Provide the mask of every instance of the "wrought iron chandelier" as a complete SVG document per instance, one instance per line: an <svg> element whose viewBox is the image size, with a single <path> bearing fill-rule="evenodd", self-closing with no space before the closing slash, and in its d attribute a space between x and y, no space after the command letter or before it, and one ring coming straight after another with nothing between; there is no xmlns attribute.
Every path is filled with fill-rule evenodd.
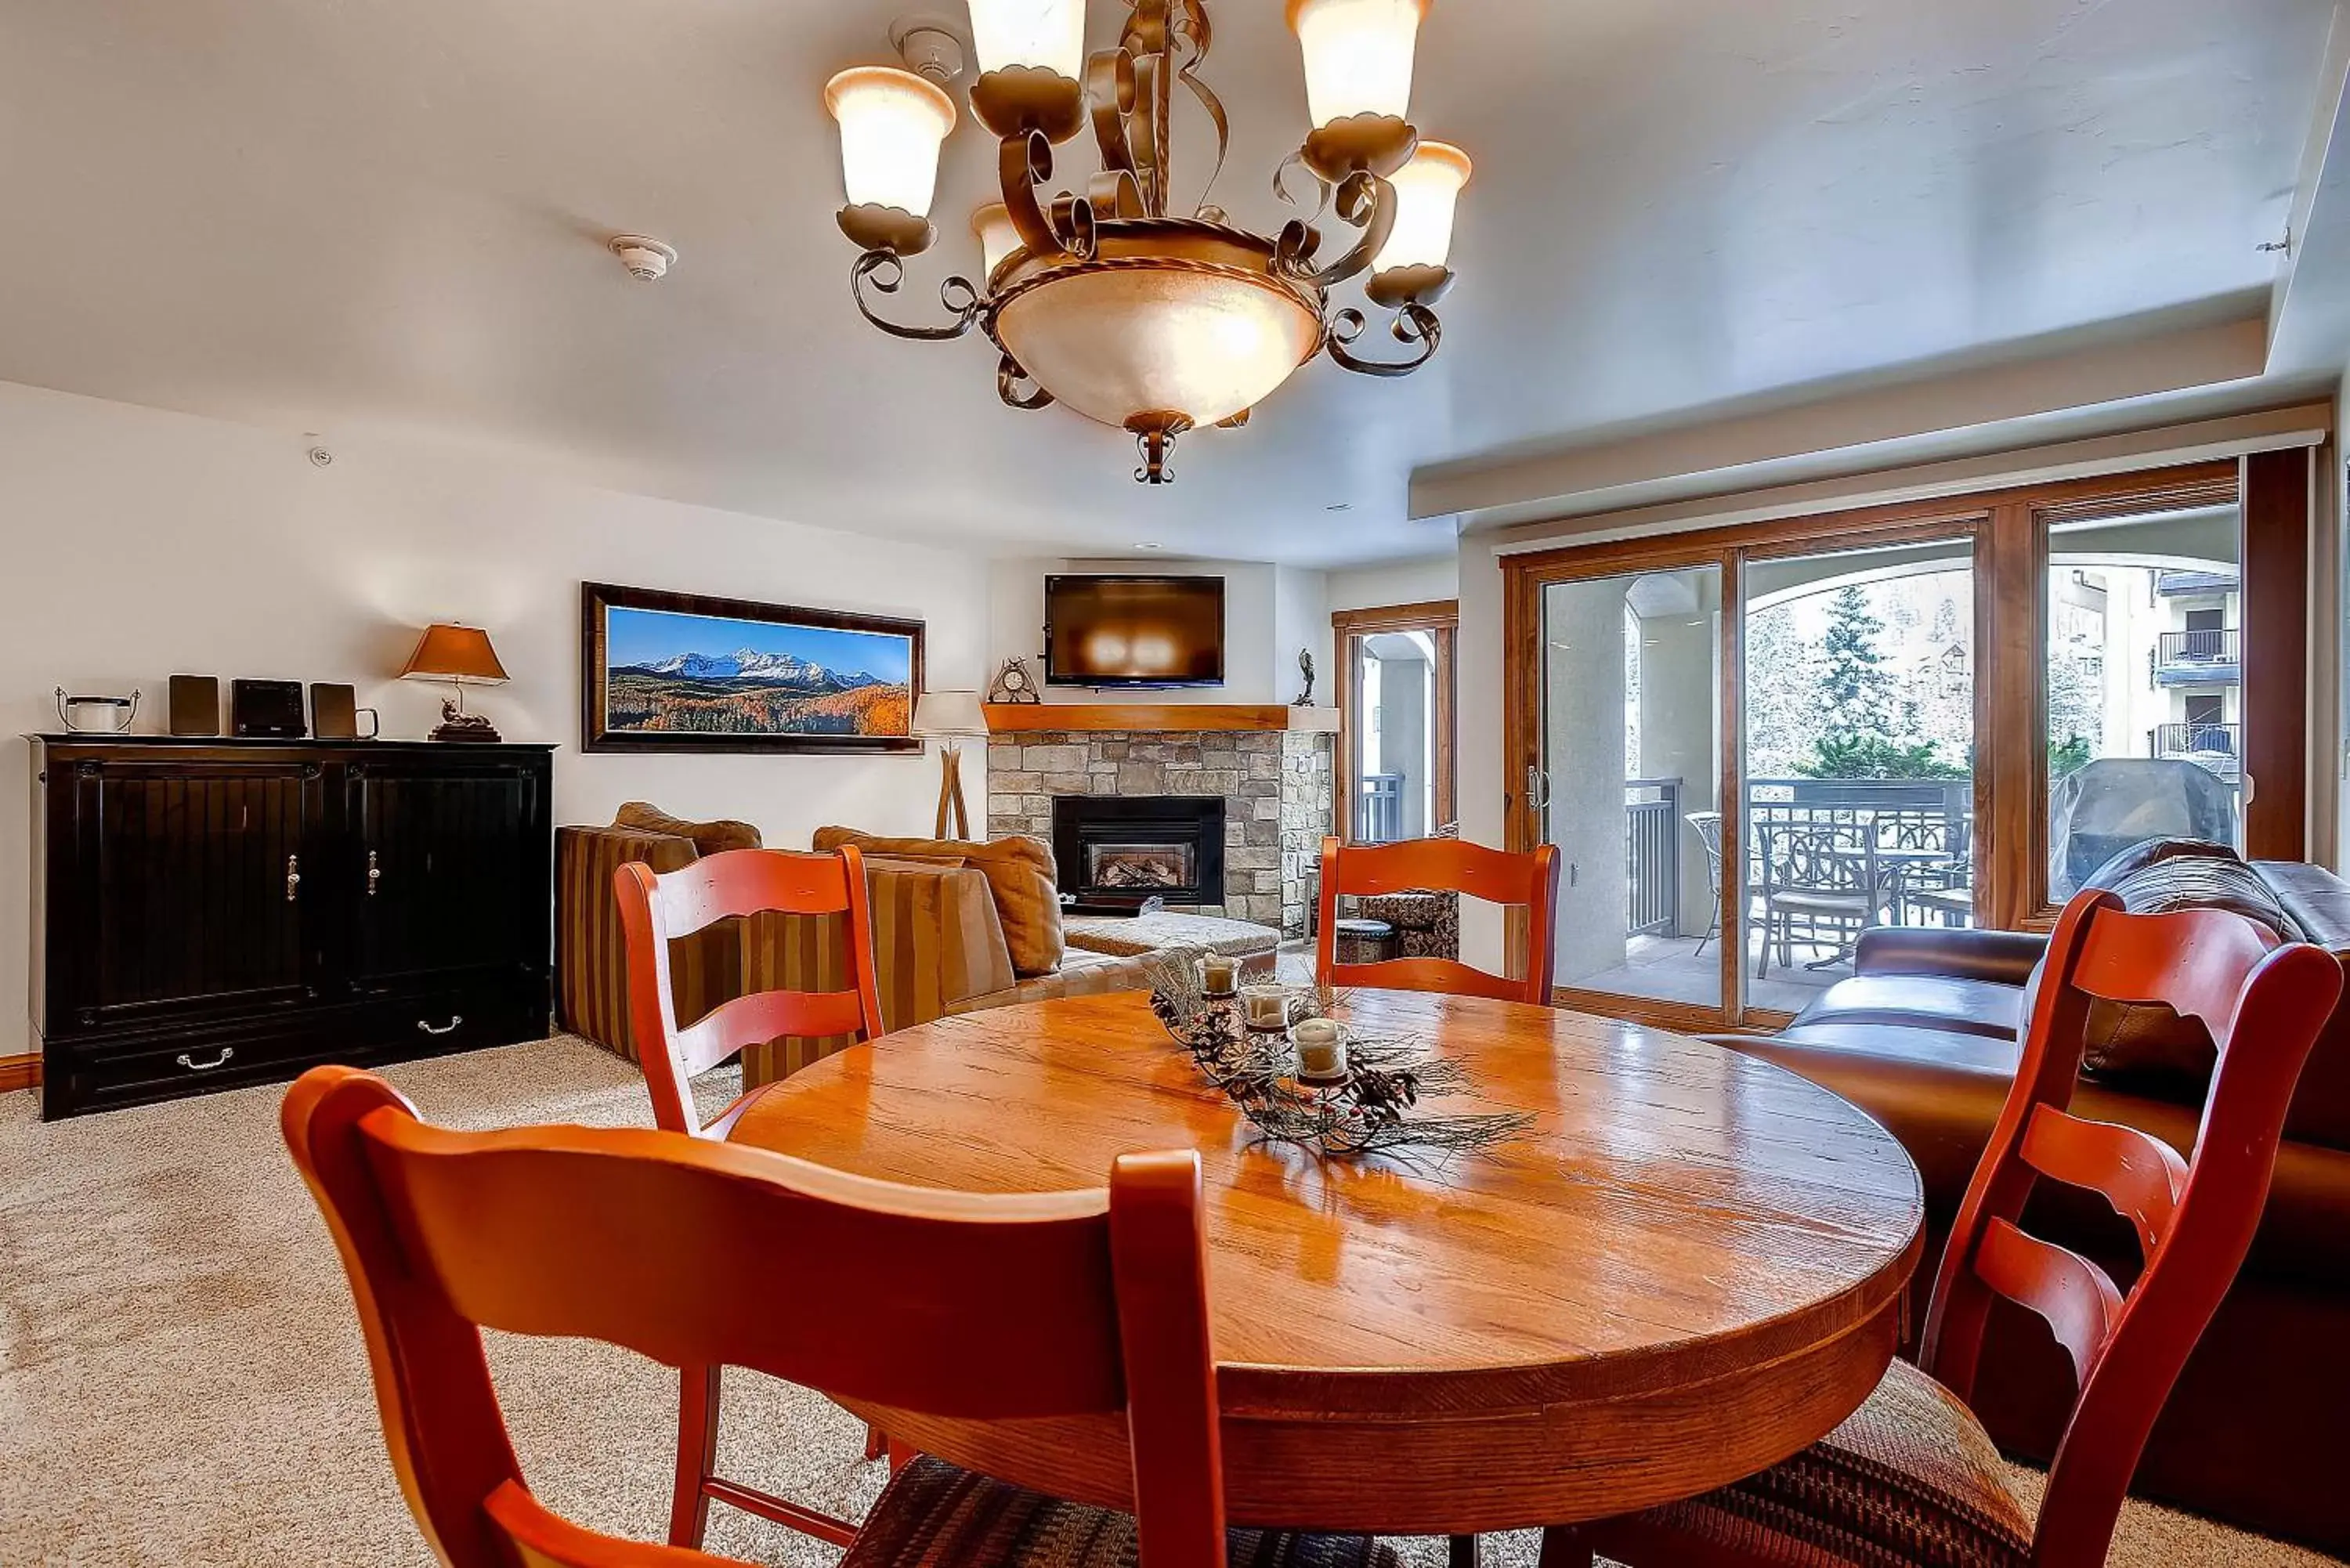
<svg viewBox="0 0 2350 1568"><path fill-rule="evenodd" d="M1142 458L1137 479L1163 484L1176 438L1201 426L1238 427L1300 367L1324 352L1347 371L1387 378L1410 374L1436 354L1455 202L1471 166L1458 148L1422 140L1407 116L1417 32L1430 0L1287 0L1287 19L1302 47L1313 130L1272 177L1275 195L1305 211L1271 237L1237 226L1204 199L1187 216L1172 212L1170 123L1179 93L1188 94L1214 127L1218 174L1229 142L1225 108L1199 75L1212 36L1205 0L1131 0L1118 47L1085 55L1085 0L967 0L979 74L969 93L972 115L1000 140L1001 201L981 207L972 220L983 259L983 286L954 275L940 287L947 321L908 326L879 316L869 295L894 296L905 282L905 259L929 249L939 151L957 116L953 101L932 77L952 78L933 47L918 71L870 65L842 71L826 86L826 104L839 124L847 199L838 224L861 251L852 268L852 296L868 321L896 337L936 342L982 330L999 349L998 394L1010 408L1034 410L1055 402L1135 436ZM1368 318L1360 307L1331 305L1332 288L1367 272L1363 292L1403 351L1392 359L1357 354ZM1055 149L1091 130L1102 163L1077 192L1055 192Z"/></svg>

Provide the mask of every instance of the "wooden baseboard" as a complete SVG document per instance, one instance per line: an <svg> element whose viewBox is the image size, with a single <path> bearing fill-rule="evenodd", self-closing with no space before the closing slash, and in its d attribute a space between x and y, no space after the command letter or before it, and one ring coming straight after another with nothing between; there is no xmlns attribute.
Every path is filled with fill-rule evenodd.
<svg viewBox="0 0 2350 1568"><path fill-rule="evenodd" d="M42 1057L38 1053L9 1056L0 1056L0 1093L37 1087L42 1082Z"/></svg>

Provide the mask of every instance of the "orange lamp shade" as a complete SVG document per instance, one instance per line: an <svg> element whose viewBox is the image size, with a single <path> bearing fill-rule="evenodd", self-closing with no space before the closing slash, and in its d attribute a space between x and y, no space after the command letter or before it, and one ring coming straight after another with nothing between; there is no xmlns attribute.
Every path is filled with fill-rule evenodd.
<svg viewBox="0 0 2350 1568"><path fill-rule="evenodd" d="M427 628L400 673L400 678L481 684L500 684L509 680L484 630L457 625L435 624Z"/></svg>

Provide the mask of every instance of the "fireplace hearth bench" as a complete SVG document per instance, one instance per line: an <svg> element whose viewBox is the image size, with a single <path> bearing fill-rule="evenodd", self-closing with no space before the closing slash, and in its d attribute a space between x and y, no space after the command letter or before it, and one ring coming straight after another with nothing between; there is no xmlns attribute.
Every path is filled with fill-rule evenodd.
<svg viewBox="0 0 2350 1568"><path fill-rule="evenodd" d="M1050 849L1033 838L999 839L989 844L884 838L845 828L824 828L814 836L815 849L855 843L866 855L883 1014L893 1032L942 1016L1051 998L1140 988L1149 955L1170 947L1197 947L1240 958L1247 973L1270 973L1281 938L1277 929L1244 921L1162 911L1130 917L1064 916ZM759 830L745 822L683 822L639 802L622 807L611 826L569 826L557 830L559 1018L563 1027L633 1061L612 873L632 860L665 873L723 850L762 846ZM845 989L838 918L764 916L718 925L672 945L671 965L680 1023L688 1025L724 1001L757 989ZM850 1044L843 1038L776 1041L743 1053L745 1087L776 1080Z"/></svg>

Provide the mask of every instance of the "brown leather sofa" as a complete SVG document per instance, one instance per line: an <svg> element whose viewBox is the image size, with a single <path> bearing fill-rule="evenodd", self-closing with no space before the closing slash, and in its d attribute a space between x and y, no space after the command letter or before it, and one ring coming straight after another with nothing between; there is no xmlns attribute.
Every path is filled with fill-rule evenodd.
<svg viewBox="0 0 2350 1568"><path fill-rule="evenodd" d="M2293 1104L2267 1211L2243 1270L2168 1405L2137 1472L2136 1491L2235 1523L2350 1557L2350 1494L2344 1466L2350 1450L2350 1002L2345 1003L2314 1052ZM1778 1036L1724 1042L1791 1068L1866 1108L1906 1145L1924 1176L1929 1235L1913 1290L1915 1334L1950 1224L2011 1085L2024 988L2045 947L2041 936L2003 932L1878 928L1860 937L1854 976L1830 988ZM2051 1457L2071 1399L2072 1370L2042 1324L2018 1308L1995 1322L1975 1403L1991 1431L2008 1452L2043 1462ZM2188 1151L2199 1127L2200 1086L2174 1077L2115 1081L2085 1075L2074 1107L2086 1116L2131 1124ZM2313 865L2260 861L2252 868L2303 937L2350 962L2350 885ZM2102 1263L2126 1287L2139 1265L2132 1232L2096 1197L2043 1182L2030 1223Z"/></svg>

